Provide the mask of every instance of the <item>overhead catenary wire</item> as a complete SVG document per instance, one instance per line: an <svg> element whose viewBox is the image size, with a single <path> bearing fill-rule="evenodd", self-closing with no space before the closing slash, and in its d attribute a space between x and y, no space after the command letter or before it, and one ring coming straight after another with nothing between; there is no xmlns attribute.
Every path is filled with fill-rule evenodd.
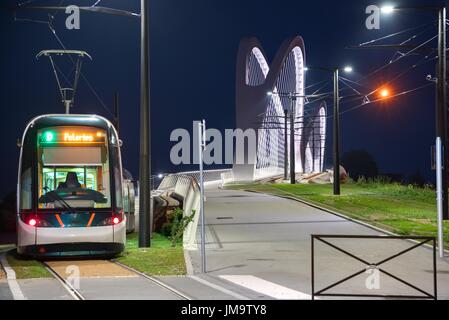
<svg viewBox="0 0 449 320"><path fill-rule="evenodd" d="M350 89L357 93L358 97L349 101L355 101L360 99L364 99L363 105L378 101L380 99L370 101L368 97L378 91L379 87L366 94L364 94L349 84L351 83L364 88L370 88L366 85L361 83L362 80L365 80L380 71L405 57L409 56L436 38L438 36L434 36L429 39L397 57L398 58L393 59L357 81L354 81L340 76L339 80L346 86L339 89L340 92L344 90ZM360 46L372 43L402 34L425 27L426 28L402 41L401 44L404 44L412 40L417 38L431 28L433 22L404 30L366 42L361 44ZM388 81L387 83L391 83L392 81L396 80L411 70L426 62L431 61L436 58L428 59L430 55L426 55L422 61L413 64L406 70L397 75ZM322 100L329 98L333 92L326 92L320 97L306 101L303 105L313 104ZM313 92L314 95L326 87L329 82L328 80L326 84ZM259 117L263 116L268 118L273 116L268 115L264 112L257 116ZM316 83L306 87L309 88L325 82ZM305 109L303 113L308 113ZM328 116L329 118L333 116Z"/></svg>
<svg viewBox="0 0 449 320"><path fill-rule="evenodd" d="M418 26L409 28L384 36L365 42L359 44L358 46L360 47L377 42L383 40L394 37L401 34L414 30L416 30L434 23L426 23Z"/></svg>
<svg viewBox="0 0 449 320"><path fill-rule="evenodd" d="M416 34L415 34L403 41L399 43L399 46L402 46L411 41L417 38L429 30L434 26L432 25L430 26L429 26L420 32ZM395 59L396 55L400 55L401 56L405 54L398 50L397 50L389 60L389 64L390 63Z"/></svg>
<svg viewBox="0 0 449 320"><path fill-rule="evenodd" d="M363 103L350 108L340 112L340 115L342 115L368 105L374 103L381 101L385 101L387 99L383 98L380 98L373 100L366 103ZM401 92L393 95L388 98L389 99L407 94L423 89L432 85L435 85L432 83L427 83L427 84L417 87L416 88L404 91Z"/></svg>
<svg viewBox="0 0 449 320"><path fill-rule="evenodd" d="M53 12L53 14L48 13L48 21L17 17L15 10L14 13L14 20L20 22L31 22L36 23L47 24L51 32L59 43L63 50L68 50L64 44L61 39L58 35L52 23L55 15L63 11L61 11L64 0L60 0L58 7L42 7L42 9L46 9ZM98 93L83 72L79 72L81 77L95 97L96 99L104 110L111 115L114 115L112 111L108 108ZM18 9L40 9L40 7L27 7L27 5L31 4L39 0L29 0L19 3L17 6ZM98 0L94 2L94 4L86 8L91 8L110 9L96 6L102 1ZM55 69L56 67L64 79L64 80L70 83L67 78L68 78L59 68L55 63ZM69 58L75 69L76 63L70 55ZM130 14L134 16L140 16L139 14L135 14L130 12L121 10L116 11L122 11ZM73 72L73 68L72 70L69 75Z"/></svg>
<svg viewBox="0 0 449 320"><path fill-rule="evenodd" d="M418 49L430 42L438 37L438 35L435 35L429 39L412 49L403 54L392 61L387 63L376 69L370 73L358 80L362 81L367 79L373 75L384 69L389 66L390 66L395 63L410 55Z"/></svg>
<svg viewBox="0 0 449 320"><path fill-rule="evenodd" d="M392 78L385 82L384 82L383 86L388 85L400 78L412 70L426 63L437 59L439 57L437 56L433 56L433 57L429 59L430 56L425 56L425 57L405 70L396 75ZM347 101L345 102L350 102L355 101L359 99L367 98L377 92L382 87L379 87L366 94L359 97L357 97Z"/></svg>
<svg viewBox="0 0 449 320"><path fill-rule="evenodd" d="M359 44L357 47L362 48L367 45L376 42L405 33L410 31L419 29L428 26L425 29L413 35L404 41L401 42L402 44L407 42L411 39L415 39L429 29L434 25L434 21L431 23L423 24L417 27L410 28L385 36ZM380 71L406 57L411 55L428 43L435 39L439 35L435 35L435 36L420 44L405 53L401 53L401 55L396 58L389 59L390 61L366 75L359 80L360 82L369 78Z"/></svg>

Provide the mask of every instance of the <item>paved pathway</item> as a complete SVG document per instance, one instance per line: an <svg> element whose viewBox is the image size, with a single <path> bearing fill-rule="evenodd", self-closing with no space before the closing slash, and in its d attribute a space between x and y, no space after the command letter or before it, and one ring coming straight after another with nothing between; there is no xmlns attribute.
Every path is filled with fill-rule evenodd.
<svg viewBox="0 0 449 320"><path fill-rule="evenodd" d="M207 264L209 275L226 282L258 293L261 298L309 299L311 292L311 234L335 234L380 235L377 231L296 201L273 196L249 192L214 189L207 192L207 199L205 208L207 228ZM427 292L433 293L432 258L431 250L424 248L417 248L383 265L386 270L421 288ZM316 291L366 267L365 265L321 243L316 243ZM346 240L331 240L331 241L370 262L376 262L414 245L410 242L401 240ZM333 292L379 294L421 294L381 273L379 284L367 273L363 273L352 280L333 289ZM438 293L440 299L449 299L449 262L438 260ZM195 271L199 272L200 260L199 251L190 251ZM371 287L380 285L380 289L366 289L367 278Z"/></svg>

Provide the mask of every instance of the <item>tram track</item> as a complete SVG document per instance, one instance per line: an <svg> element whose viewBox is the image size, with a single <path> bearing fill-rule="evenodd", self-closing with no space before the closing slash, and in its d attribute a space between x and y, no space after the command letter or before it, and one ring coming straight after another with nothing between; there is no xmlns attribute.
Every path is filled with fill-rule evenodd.
<svg viewBox="0 0 449 320"><path fill-rule="evenodd" d="M110 262L114 263L121 267L126 269L146 279L167 290L184 300L192 300L194 299L176 289L169 285L161 281L160 280L139 271L133 268L114 260L110 260Z"/></svg>
<svg viewBox="0 0 449 320"><path fill-rule="evenodd" d="M49 272L62 286L70 295L74 300L86 300L84 296L80 293L78 289L74 288L73 285L53 269L47 262L43 261L41 261L41 262Z"/></svg>
<svg viewBox="0 0 449 320"><path fill-rule="evenodd" d="M60 261L41 261L44 266L69 294L74 300L88 300L82 293L80 289L73 286L72 281L68 281L64 274L61 270L67 265L77 265L81 268L80 275L80 279L85 278L99 278L97 279L113 277L115 276L107 272L105 275L98 274L98 269L96 274L90 277L85 275L86 271L82 269L86 267L79 264L80 262L85 263L91 261L98 261L96 260L62 260ZM175 288L152 276L143 273L133 268L112 259L113 260L97 260L104 265L110 264L112 268L110 269L119 268L134 276L130 277L138 277L142 279L142 281L148 281L173 295L183 300L192 300L192 298ZM127 276L122 274L116 277L126 278Z"/></svg>

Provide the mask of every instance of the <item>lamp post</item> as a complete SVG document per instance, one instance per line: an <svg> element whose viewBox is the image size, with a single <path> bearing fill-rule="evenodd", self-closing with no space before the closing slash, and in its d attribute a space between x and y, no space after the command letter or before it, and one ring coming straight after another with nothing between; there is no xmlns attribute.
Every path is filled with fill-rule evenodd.
<svg viewBox="0 0 449 320"><path fill-rule="evenodd" d="M338 68L335 68L333 77L334 89L333 96L334 94L333 123L333 184L333 195L340 195L340 140L339 107L339 75Z"/></svg>
<svg viewBox="0 0 449 320"><path fill-rule="evenodd" d="M428 10L437 11L438 17L438 60L437 67L436 120L436 134L437 148L441 149L437 155L443 157L440 159L441 167L437 168L437 190L441 191L437 193L438 221L438 228L440 257L444 256L443 243L443 229L442 220L449 220L448 181L449 175L447 163L449 162L449 151L447 123L448 119L447 102L446 65L446 8L443 4L439 6L401 6L397 7L391 6L381 8L381 12L385 14L390 14L397 10Z"/></svg>
<svg viewBox="0 0 449 320"><path fill-rule="evenodd" d="M315 69L325 71L329 71L333 73L333 134L333 195L340 195L340 127L339 104L340 100L339 91L339 68L337 67L330 68L322 67L315 67L311 68L309 67L305 70ZM346 73L350 73L354 70L349 66L345 66L342 70Z"/></svg>
<svg viewBox="0 0 449 320"><path fill-rule="evenodd" d="M291 185L296 183L296 177L295 162L296 157L295 144L295 125L296 105L297 96L291 93L290 98L291 105L290 110L290 181Z"/></svg>
<svg viewBox="0 0 449 320"><path fill-rule="evenodd" d="M438 61L437 100L436 120L437 126L437 136L442 139L443 157L442 177L443 203L443 219L449 219L448 196L448 177L447 162L449 159L449 151L447 127L447 113L446 80L446 7L440 7L438 11Z"/></svg>
<svg viewBox="0 0 449 320"><path fill-rule="evenodd" d="M284 113L284 180L287 180L288 178L288 127L288 109L286 108L283 109Z"/></svg>
<svg viewBox="0 0 449 320"><path fill-rule="evenodd" d="M141 0L141 93L140 116L140 145L139 168L139 179L140 183L139 198L139 247L147 247L151 246L151 242L150 238L151 232L151 213L152 209L151 200L151 169L150 160L151 162L150 148L151 138L150 134L151 130L150 125L150 104L149 87L150 83L149 76L149 35L148 26L149 10L147 0Z"/></svg>

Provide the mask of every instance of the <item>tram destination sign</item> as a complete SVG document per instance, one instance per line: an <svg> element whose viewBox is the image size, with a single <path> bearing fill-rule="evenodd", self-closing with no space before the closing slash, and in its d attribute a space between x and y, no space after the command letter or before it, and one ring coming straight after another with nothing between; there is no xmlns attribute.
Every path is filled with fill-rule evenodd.
<svg viewBox="0 0 449 320"><path fill-rule="evenodd" d="M84 145L101 144L105 144L106 140L106 132L102 129L90 127L69 127L65 126L63 127L57 127L47 128L40 130L38 136L38 140L41 145Z"/></svg>

